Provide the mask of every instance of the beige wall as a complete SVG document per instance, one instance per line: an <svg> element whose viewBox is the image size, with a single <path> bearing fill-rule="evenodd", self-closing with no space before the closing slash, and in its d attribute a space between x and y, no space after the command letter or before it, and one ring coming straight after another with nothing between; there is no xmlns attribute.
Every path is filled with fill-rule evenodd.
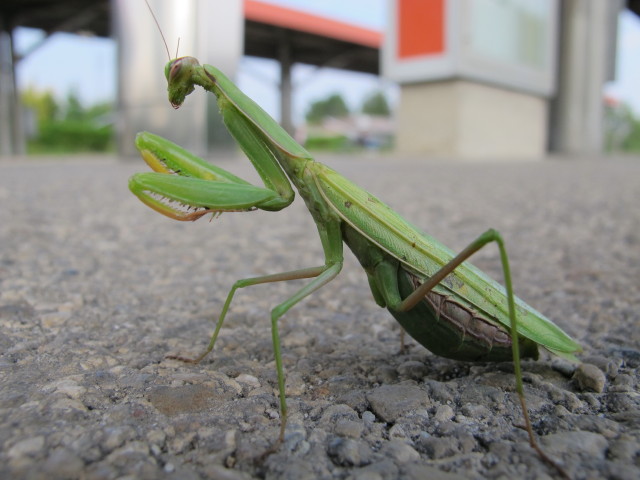
<svg viewBox="0 0 640 480"><path fill-rule="evenodd" d="M464 80L450 80L446 81L402 85L397 139L398 152L428 154L469 159L538 158L545 154L547 142L547 101L540 97Z"/></svg>

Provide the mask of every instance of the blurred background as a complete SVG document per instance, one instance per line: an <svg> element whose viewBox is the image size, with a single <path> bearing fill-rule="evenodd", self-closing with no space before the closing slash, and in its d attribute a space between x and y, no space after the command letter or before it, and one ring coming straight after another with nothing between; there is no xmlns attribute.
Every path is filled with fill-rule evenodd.
<svg viewBox="0 0 640 480"><path fill-rule="evenodd" d="M610 152L640 152L640 0L308 0L149 0L167 42L166 48L144 0L3 0L0 6L0 154L4 156L82 152L110 152L126 157L134 154L133 137L138 130L151 130L205 156L217 149L234 148L218 117L214 99L202 93L194 94L177 113L168 105L163 68L169 57L188 54L220 68L309 149L335 152L392 151L403 154L458 158L541 158L550 153L590 156Z"/></svg>

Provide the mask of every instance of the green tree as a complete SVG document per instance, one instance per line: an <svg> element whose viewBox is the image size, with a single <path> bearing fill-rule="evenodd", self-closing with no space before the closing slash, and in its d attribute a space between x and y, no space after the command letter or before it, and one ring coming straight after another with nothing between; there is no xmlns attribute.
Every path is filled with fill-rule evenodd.
<svg viewBox="0 0 640 480"><path fill-rule="evenodd" d="M640 122L637 118L633 118L630 131L622 143L622 149L627 152L640 153Z"/></svg>
<svg viewBox="0 0 640 480"><path fill-rule="evenodd" d="M37 127L35 134L28 142L28 152L33 153L61 153L93 151L98 152L106 151L112 148L113 127L110 123L111 104L107 102L85 107L73 91L69 94L64 105L58 105L51 92L39 92L30 88L21 95L23 105L35 111Z"/></svg>
<svg viewBox="0 0 640 480"><path fill-rule="evenodd" d="M348 116L350 112L346 104L341 95L337 94L333 94L326 98L326 99L313 102L310 106L305 117L308 122L314 124L321 123L326 117L336 117L338 118Z"/></svg>
<svg viewBox="0 0 640 480"><path fill-rule="evenodd" d="M87 113L85 109L81 103L75 92L71 91L68 95L66 105L65 120L74 121L84 121L89 120L87 117Z"/></svg>
<svg viewBox="0 0 640 480"><path fill-rule="evenodd" d="M391 116L391 110L388 103L386 97L382 91L377 91L372 94L368 97L365 100L362 107L362 113L370 115L381 116Z"/></svg>
<svg viewBox="0 0 640 480"><path fill-rule="evenodd" d="M623 103L614 103L605 105L605 134L606 150L616 152L627 152L640 153L640 121L629 106Z"/></svg>
<svg viewBox="0 0 640 480"><path fill-rule="evenodd" d="M49 121L53 121L56 117L59 111L59 107L51 91L40 92L31 87L21 93L21 101L24 106L34 111L38 125L40 125L44 122Z"/></svg>

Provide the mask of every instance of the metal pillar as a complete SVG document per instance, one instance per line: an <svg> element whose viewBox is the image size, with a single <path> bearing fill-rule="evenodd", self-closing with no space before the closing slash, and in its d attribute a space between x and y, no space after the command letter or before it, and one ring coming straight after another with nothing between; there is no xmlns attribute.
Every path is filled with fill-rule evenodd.
<svg viewBox="0 0 640 480"><path fill-rule="evenodd" d="M603 87L606 82L614 78L615 70L615 62L617 19L623 4L621 0L606 1L596 0L564 0L561 4L561 25L558 94L552 106L550 129L551 150L574 154L600 154L603 149L603 124L604 118Z"/></svg>
<svg viewBox="0 0 640 480"><path fill-rule="evenodd" d="M0 155L7 155L21 154L25 152L23 134L20 122L21 117L19 107L15 78L13 49L12 38L12 29L9 20L0 16Z"/></svg>
<svg viewBox="0 0 640 480"><path fill-rule="evenodd" d="M292 117L292 65L291 42L287 34L283 31L280 39L279 52L280 78L280 95L281 125L289 134L294 135L294 127Z"/></svg>

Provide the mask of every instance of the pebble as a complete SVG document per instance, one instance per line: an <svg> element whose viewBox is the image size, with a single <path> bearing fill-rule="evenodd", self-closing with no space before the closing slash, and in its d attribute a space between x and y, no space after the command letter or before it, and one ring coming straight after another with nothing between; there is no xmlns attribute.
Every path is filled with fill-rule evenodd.
<svg viewBox="0 0 640 480"><path fill-rule="evenodd" d="M593 459L603 459L606 453L608 442L604 436L596 433L581 431L567 431L544 436L540 439L544 448L553 453L554 455L559 456L566 454L577 454L584 458Z"/></svg>
<svg viewBox="0 0 640 480"><path fill-rule="evenodd" d="M403 377L415 380L420 380L428 373L429 369L423 362L413 361L407 361L398 366L397 369L398 373Z"/></svg>
<svg viewBox="0 0 640 480"><path fill-rule="evenodd" d="M609 391L616 392L635 392L636 382L633 376L626 374L620 374L615 377L613 382L608 387Z"/></svg>
<svg viewBox="0 0 640 480"><path fill-rule="evenodd" d="M101 445L106 452L110 452L122 446L126 442L136 437L135 432L133 428L129 426L119 426L117 427L104 429L104 438Z"/></svg>
<svg viewBox="0 0 640 480"><path fill-rule="evenodd" d="M44 436L36 436L21 440L16 443L7 450L7 454L9 458L15 458L25 456L30 456L35 454L39 452L43 449L44 445Z"/></svg>
<svg viewBox="0 0 640 480"><path fill-rule="evenodd" d="M82 377L80 376L72 376L70 377L65 377L55 381L43 387L43 391L47 393L58 392L62 393L73 399L79 399L87 390L86 388L78 384Z"/></svg>
<svg viewBox="0 0 640 480"><path fill-rule="evenodd" d="M582 363L575 371L573 378L580 390L590 390L599 393L603 392L606 382L606 378L603 372L599 368L592 364Z"/></svg>
<svg viewBox="0 0 640 480"><path fill-rule="evenodd" d="M381 418L386 422L391 423L395 422L397 418L412 410L430 405L429 399L425 391L416 386L410 385L397 384L395 385L384 385L368 392L367 397L375 414Z"/></svg>
<svg viewBox="0 0 640 480"><path fill-rule="evenodd" d="M640 444L637 439L630 435L624 434L610 443L608 452L611 457L620 461L629 462L633 462L640 452Z"/></svg>
<svg viewBox="0 0 640 480"><path fill-rule="evenodd" d="M84 466L84 463L78 455L71 451L65 448L57 448L49 452L47 459L43 463L43 467L45 471L51 472L58 478L76 478L78 472L82 470Z"/></svg>
<svg viewBox="0 0 640 480"><path fill-rule="evenodd" d="M616 376L620 369L623 364L623 359L609 356L595 355L591 355L587 357L582 359L584 364L585 363L594 365L604 372L608 377L612 377Z"/></svg>
<svg viewBox="0 0 640 480"><path fill-rule="evenodd" d="M574 373L577 367L575 363L565 359L561 357L553 357L551 364L553 369L563 374L565 377L570 378Z"/></svg>
<svg viewBox="0 0 640 480"><path fill-rule="evenodd" d="M261 384L258 378L252 375L246 374L240 374L236 379L237 383L245 384L251 387L252 388L260 388Z"/></svg>
<svg viewBox="0 0 640 480"><path fill-rule="evenodd" d="M327 449L327 453L336 465L343 466L361 466L369 463L372 457L372 453L367 444L361 441L353 439L340 437L334 437L329 440Z"/></svg>
<svg viewBox="0 0 640 480"><path fill-rule="evenodd" d="M341 419L337 421L334 430L335 435L350 437L353 438L359 438L362 436L364 429L364 424L360 421L354 421L346 419Z"/></svg>
<svg viewBox="0 0 640 480"><path fill-rule="evenodd" d="M441 422L451 420L455 414L452 408L448 405L439 405L436 410L434 417L435 421Z"/></svg>
<svg viewBox="0 0 640 480"><path fill-rule="evenodd" d="M459 453L457 438L449 437L421 436L416 443L420 451L425 452L430 459L440 459L453 456Z"/></svg>
<svg viewBox="0 0 640 480"><path fill-rule="evenodd" d="M396 439L393 439L386 443L382 451L383 455L393 458L398 465L401 465L420 460L420 454L413 448L404 441Z"/></svg>

